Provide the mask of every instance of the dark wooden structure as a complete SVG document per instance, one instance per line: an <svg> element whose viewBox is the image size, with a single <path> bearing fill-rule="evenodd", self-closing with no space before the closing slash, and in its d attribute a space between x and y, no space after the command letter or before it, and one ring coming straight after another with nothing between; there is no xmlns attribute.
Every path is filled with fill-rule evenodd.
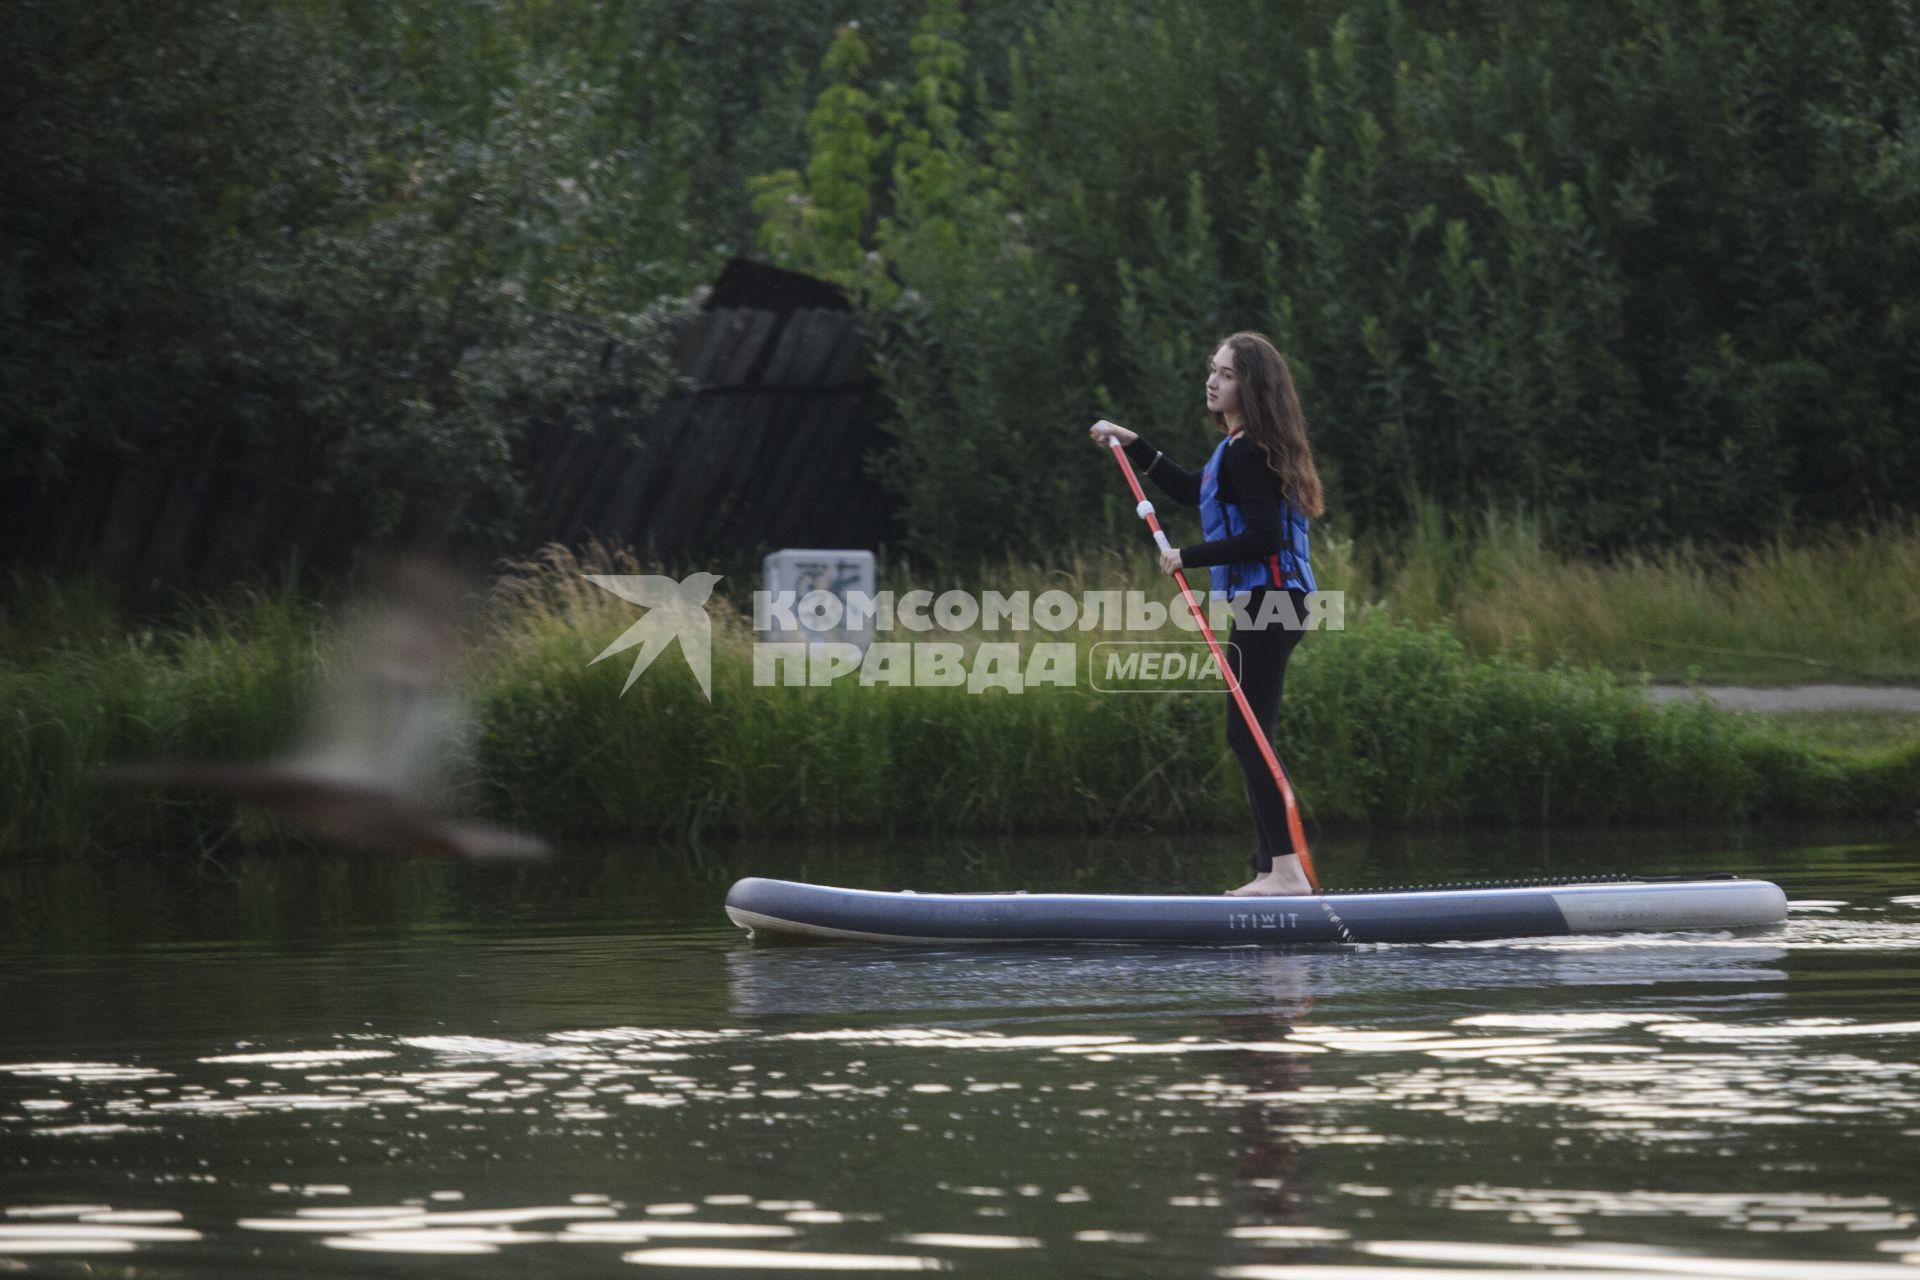
<svg viewBox="0 0 1920 1280"><path fill-rule="evenodd" d="M674 364L691 386L638 423L611 421L588 433L564 426L540 427L529 435L530 542L576 543L589 536L633 546L644 558L673 565L785 546L875 547L891 533L891 514L863 462L883 442L878 427L883 407L853 313L837 289L813 278L735 258L678 336Z"/></svg>
<svg viewBox="0 0 1920 1280"><path fill-rule="evenodd" d="M868 457L885 443L879 426L885 411L855 315L837 288L812 278L738 258L727 265L699 309L681 320L672 357L680 388L650 414L605 404L585 425L534 423L521 434L514 457L528 507L510 541L484 550L519 554L549 543L629 545L648 561L683 569L740 561L780 546L876 547L894 534L892 509L869 474ZM67 480L48 489L0 494L0 562L95 574L125 584L222 583L273 572L291 561L323 572L344 567L368 540L370 522L356 495L318 492L310 481L322 468L311 442L266 433L214 429L188 446L123 450L76 462ZM451 536L463 513L459 502L416 518L400 543L445 552L473 551Z"/></svg>

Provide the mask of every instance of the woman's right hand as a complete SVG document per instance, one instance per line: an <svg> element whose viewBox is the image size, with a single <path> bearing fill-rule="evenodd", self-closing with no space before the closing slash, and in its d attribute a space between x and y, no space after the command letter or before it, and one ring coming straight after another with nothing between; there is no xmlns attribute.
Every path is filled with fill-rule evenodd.
<svg viewBox="0 0 1920 1280"><path fill-rule="evenodd" d="M1108 446L1110 441L1116 441L1123 446L1130 444L1137 439L1137 433L1103 419L1095 423L1090 430L1090 435L1096 444Z"/></svg>

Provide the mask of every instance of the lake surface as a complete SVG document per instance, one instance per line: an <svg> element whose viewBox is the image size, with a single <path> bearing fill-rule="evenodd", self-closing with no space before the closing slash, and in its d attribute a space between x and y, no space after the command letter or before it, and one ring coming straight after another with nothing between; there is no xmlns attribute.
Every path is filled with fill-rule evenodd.
<svg viewBox="0 0 1920 1280"><path fill-rule="evenodd" d="M1325 840L1319 856L1329 883L1354 885L1487 874L1734 870L1777 880L1797 905L1783 931L1284 951L1245 947L764 947L745 941L719 909L730 879L754 872L873 887L1214 890L1232 882L1240 854L1228 839L577 852L538 868L507 868L304 856L201 866L162 860L0 868L0 1272L103 1276L538 1276L943 1270L980 1276L1513 1277L1542 1266L1584 1277L1704 1276L1864 1280L1920 1273L1920 833L1911 827Z"/></svg>

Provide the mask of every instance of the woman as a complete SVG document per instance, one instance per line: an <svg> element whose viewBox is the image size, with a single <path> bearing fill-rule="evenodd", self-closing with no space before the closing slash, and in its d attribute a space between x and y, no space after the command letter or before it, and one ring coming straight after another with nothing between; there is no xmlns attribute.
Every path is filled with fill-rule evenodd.
<svg viewBox="0 0 1920 1280"><path fill-rule="evenodd" d="M1162 554L1161 570L1209 567L1214 593L1233 601L1235 617L1227 651L1230 666L1268 740L1281 700L1287 660L1302 634L1296 621L1304 615L1305 595L1317 589L1308 555L1308 523L1325 509L1304 419L1287 364L1267 338L1255 332L1239 332L1226 339L1211 358L1206 385L1207 409L1225 436L1198 474L1177 467L1133 432L1103 420L1090 429L1096 443L1119 440L1136 466L1173 500L1200 508L1205 541ZM1229 697L1226 736L1245 776L1255 829L1254 879L1229 893L1256 896L1312 892L1290 840L1283 797L1245 721ZM1270 592L1289 597L1267 604Z"/></svg>

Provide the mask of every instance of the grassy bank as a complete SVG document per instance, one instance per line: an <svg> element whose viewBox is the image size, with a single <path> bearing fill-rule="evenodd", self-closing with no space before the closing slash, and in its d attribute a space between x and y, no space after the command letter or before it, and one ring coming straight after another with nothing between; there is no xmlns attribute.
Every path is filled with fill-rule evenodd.
<svg viewBox="0 0 1920 1280"><path fill-rule="evenodd" d="M1869 752L1898 748L1920 740L1920 714L1903 711L1835 711L1747 712L1749 719L1773 731L1794 735L1821 746L1846 751Z"/></svg>
<svg viewBox="0 0 1920 1280"><path fill-rule="evenodd" d="M1470 521L1450 520L1428 506L1413 537L1395 547L1354 549L1334 544L1345 587L1359 598L1383 602L1398 617L1414 623L1447 625L1477 656L1504 652L1537 666L1562 660L1660 680L1786 684L1811 681L1920 682L1920 523L1887 524L1843 532L1799 534L1746 550L1726 551L1692 547L1602 561L1573 560L1547 552L1536 525L1489 514Z"/></svg>
<svg viewBox="0 0 1920 1280"><path fill-rule="evenodd" d="M1920 522L1882 523L1848 531L1800 532L1760 546L1731 550L1684 545L1665 552L1587 559L1549 551L1537 523L1493 512L1461 517L1427 502L1412 536L1390 544L1356 543L1330 521L1315 526L1312 557L1322 587L1343 589L1356 610L1374 606L1403 622L1451 631L1475 658L1502 655L1542 670L1560 662L1600 667L1627 681L1781 684L1813 682L1920 683ZM948 585L1044 590L1138 589L1162 596L1172 588L1144 552L1144 533L1129 509L1115 508L1108 533L1096 545L1048 566L1006 561L966 571ZM1198 536L1197 521L1177 509L1163 513L1176 543ZM901 569L883 584L899 590L940 585Z"/></svg>
<svg viewBox="0 0 1920 1280"><path fill-rule="evenodd" d="M824 832L1182 829L1244 822L1240 776L1222 742L1220 695L1112 696L1086 686L1084 656L1095 636L1075 632L1084 663L1074 687L969 693L963 688L755 685L748 620L716 609L712 704L705 701L677 652L669 651L622 697L628 661L588 662L635 619L635 609L587 584L564 555L522 569L497 588L464 675L481 725L465 769L470 803L557 837L678 841L710 835L803 836ZM1291 666L1278 739L1311 818L1393 825L1494 824L1908 814L1920 795L1920 741L1832 749L1789 727L1692 702L1657 707L1603 670L1480 654L1448 630L1405 622L1393 607L1350 609L1348 630L1308 635ZM163 628L126 634L110 610L78 593L8 617L0 689L8 726L0 756L0 853L119 848L195 849L271 830L212 801L118 794L93 777L100 761L159 755L246 758L271 752L299 706L304 682L334 657L332 635L314 607L291 594L253 593L183 611ZM1087 561L1005 584L1112 589L1125 577L1114 566ZM44 644L46 627L68 630L65 644Z"/></svg>
<svg viewBox="0 0 1920 1280"><path fill-rule="evenodd" d="M327 655L328 628L321 609L295 593L239 592L219 601L184 603L159 627L126 626L107 594L84 584L58 584L14 578L0 631L0 854L130 847L207 848L231 839L276 835L258 816L204 798L132 796L102 783L96 774L103 763L163 756L241 760L261 758L282 744L309 682Z"/></svg>

